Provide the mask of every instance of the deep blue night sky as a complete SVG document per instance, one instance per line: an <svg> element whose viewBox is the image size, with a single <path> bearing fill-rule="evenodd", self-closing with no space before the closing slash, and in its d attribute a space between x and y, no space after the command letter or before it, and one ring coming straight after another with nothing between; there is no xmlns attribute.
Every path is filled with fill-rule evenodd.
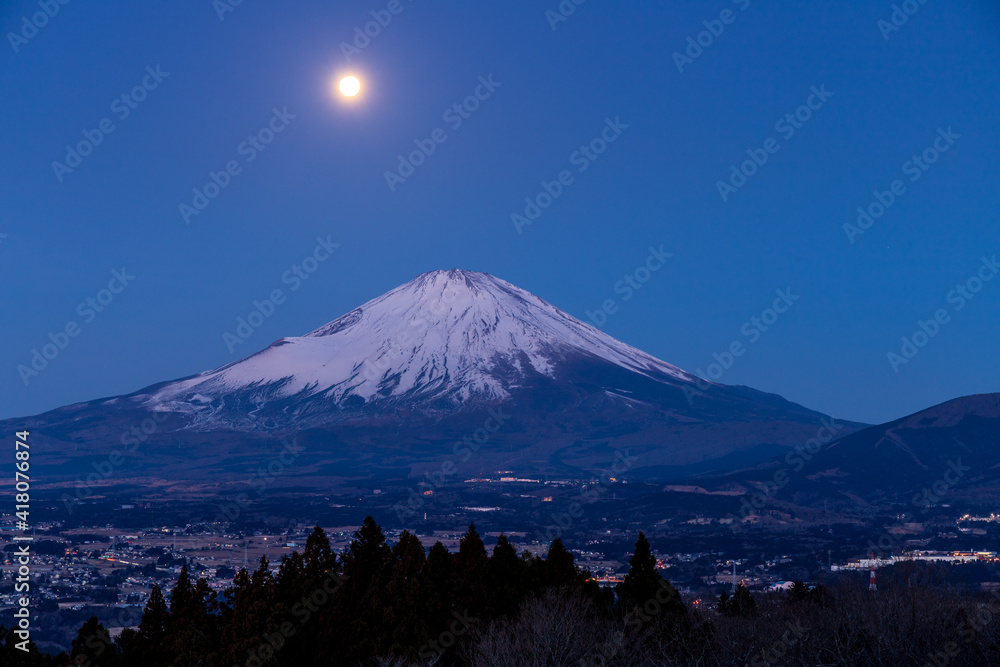
<svg viewBox="0 0 1000 667"><path fill-rule="evenodd" d="M25 40L23 18L40 11L37 2L5 2L0 12L3 30L0 250L4 289L0 295L0 418L32 414L74 402L125 393L228 363L284 336L301 335L427 270L463 268L494 273L581 318L615 299L603 330L682 368L707 374L714 356L741 340L748 351L717 377L722 383L751 385L842 418L882 422L964 394L998 391L1000 279L977 284L983 260L1000 252L1000 125L1000 7L994 2L928 0L891 32L892 3L665 2L585 2L553 29L547 14L559 1L490 3L401 1L390 21L348 64L340 47L390 2L243 2L221 18L211 0L165 3L69 3ZM234 352L222 338L275 288L285 288L288 299ZM393 192L384 175L439 127L448 138ZM240 170L188 225L178 209L233 159ZM18 369L71 321L80 331L38 375L23 381ZM511 218L566 169L573 180L533 222L517 230ZM282 275L314 252L318 236L340 245L294 292ZM52 166L106 118L114 129L70 172ZM636 291L614 288L659 246L674 255ZM935 335L896 371L887 358L941 309ZM899 179L893 203L861 234L843 229ZM122 267L135 278L99 314L77 305L97 296ZM767 161L724 199L717 185L750 155ZM763 333L752 322L788 288L798 299ZM347 72L363 79L362 95L351 103L332 93L331 82ZM592 159L575 152L601 135L608 119L621 123L606 151ZM260 152L244 143L287 108L282 129ZM705 30L704 21L720 33L679 69L675 57ZM485 99L465 118L442 114L478 90ZM809 101L805 122L775 124ZM119 100L146 81L133 110ZM932 164L910 162L928 148Z"/></svg>

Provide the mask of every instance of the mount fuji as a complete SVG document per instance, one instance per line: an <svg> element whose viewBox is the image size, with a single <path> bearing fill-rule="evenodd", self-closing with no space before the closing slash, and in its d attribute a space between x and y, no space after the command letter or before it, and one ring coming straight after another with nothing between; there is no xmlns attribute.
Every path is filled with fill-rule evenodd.
<svg viewBox="0 0 1000 667"><path fill-rule="evenodd" d="M617 340L514 285L485 273L454 270L428 272L303 336L284 338L239 361L190 377L155 385L129 395L71 405L29 419L11 420L4 427L29 428L39 436L50 478L71 477L136 439L143 444L131 453L130 474L191 480L243 475L281 437L293 434L308 444L297 468L300 474L342 479L388 474L405 477L454 456L458 442L481 431L489 415L506 415L473 457L457 460L471 472L498 468L535 473L580 473L606 466L625 450L635 463L631 475L653 478L727 470L761 461L809 440L830 418L777 396L748 388L710 383ZM840 421L840 436L864 426Z"/></svg>
<svg viewBox="0 0 1000 667"><path fill-rule="evenodd" d="M426 273L304 336L278 340L268 348L233 364L164 386L136 398L155 410L189 414L195 427L268 428L281 425L299 428L322 425L369 413L419 405L429 412L443 412L511 399L513 395L539 381L557 379L560 367L572 362L610 364L657 382L688 384L700 382L696 377L631 347L578 320L531 294L488 274L453 270Z"/></svg>

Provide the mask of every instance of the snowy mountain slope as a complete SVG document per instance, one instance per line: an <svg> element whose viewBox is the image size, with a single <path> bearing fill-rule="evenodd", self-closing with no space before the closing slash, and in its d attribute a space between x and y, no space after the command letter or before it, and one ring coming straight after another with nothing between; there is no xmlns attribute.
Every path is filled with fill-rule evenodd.
<svg viewBox="0 0 1000 667"><path fill-rule="evenodd" d="M488 274L455 270L426 273L302 337L280 339L265 350L232 364L160 388L146 399L156 410L205 412L205 406L237 392L245 397L244 408L259 409L269 402L293 396L299 399L320 398L340 406L405 398L409 400L447 399L457 405L475 399L501 401L535 375L553 377L560 362L572 356L599 358L658 381L694 383L694 376L615 339L525 291Z"/></svg>

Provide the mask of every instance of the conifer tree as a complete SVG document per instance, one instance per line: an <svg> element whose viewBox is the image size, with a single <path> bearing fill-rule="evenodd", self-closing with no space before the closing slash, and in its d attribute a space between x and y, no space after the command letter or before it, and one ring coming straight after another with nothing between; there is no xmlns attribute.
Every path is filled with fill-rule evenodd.
<svg viewBox="0 0 1000 667"><path fill-rule="evenodd" d="M177 617L188 612L191 605L193 594L193 589L188 572L187 565L183 564L175 586L171 591L170 606L170 611L171 617L177 620Z"/></svg>
<svg viewBox="0 0 1000 667"><path fill-rule="evenodd" d="M171 616L159 585L154 585L146 604L136 635L131 641L127 636L125 641L130 645L122 648L128 651L127 657L130 662L157 667L169 664L163 648L167 645L171 622Z"/></svg>
<svg viewBox="0 0 1000 667"><path fill-rule="evenodd" d="M488 557L484 544L475 527L475 523L470 523L469 527L461 539L458 552L454 560L455 571L454 586L455 607L459 612L468 613L477 616L483 613L489 604L487 583L488 579Z"/></svg>
<svg viewBox="0 0 1000 667"><path fill-rule="evenodd" d="M437 541L430 549L424 565L424 574L428 589L426 603L426 607L429 626L435 630L443 627L450 617L453 608L452 585L454 574L454 556L445 548L441 542Z"/></svg>
<svg viewBox="0 0 1000 667"><path fill-rule="evenodd" d="M336 655L346 664L351 664L377 654L379 643L385 635L385 621L383 613L385 584L389 574L391 553L381 528L372 516L367 516L343 555L343 583L336 596L336 600L320 611L320 627L316 647L316 659L321 662L325 656Z"/></svg>
<svg viewBox="0 0 1000 667"><path fill-rule="evenodd" d="M803 602L808 598L809 589L802 581L796 580L788 591L787 596L787 601L791 603Z"/></svg>
<svg viewBox="0 0 1000 667"><path fill-rule="evenodd" d="M416 658L418 649L430 634L426 611L427 595L429 587L423 572L426 560L423 546L417 537L404 530L392 551L391 571L386 586L386 599L385 618L388 632L387 643L388 654Z"/></svg>
<svg viewBox="0 0 1000 667"><path fill-rule="evenodd" d="M302 555L297 552L282 557L275 579L281 599L287 604L294 604L294 601L308 592L308 584L305 572L305 563Z"/></svg>
<svg viewBox="0 0 1000 667"><path fill-rule="evenodd" d="M493 550L489 563L489 587L493 593L494 607L490 611L492 615L509 618L514 617L528 593L527 563L518 556L516 550L505 535L501 533Z"/></svg>
<svg viewBox="0 0 1000 667"><path fill-rule="evenodd" d="M91 616L82 626L78 632L77 636L72 642L70 657L77 664L103 665L112 666L118 665L118 653L117 646L113 643L107 630L98 620L95 616Z"/></svg>
<svg viewBox="0 0 1000 667"><path fill-rule="evenodd" d="M174 614L173 632L171 637L172 645L173 664L194 667L200 665L213 665L217 663L219 648L218 606L215 593L204 578L199 578L193 587L188 591L189 597L183 610Z"/></svg>
<svg viewBox="0 0 1000 667"><path fill-rule="evenodd" d="M336 553L331 549L328 537L321 527L315 526L306 541L303 553L294 552L290 555L283 557L275 579L279 599L284 606L296 614L296 621L305 621L296 626L295 634L288 639L279 657L284 664L309 664L315 651L322 611L318 606L315 613L306 605L314 605L313 596L321 598L325 595L332 596L323 607L331 607L335 604L332 599L341 584L340 566Z"/></svg>
<svg viewBox="0 0 1000 667"><path fill-rule="evenodd" d="M123 628L114 641L122 658L123 664L127 665L135 663L137 659L135 658L136 643L138 639L138 630L135 628Z"/></svg>
<svg viewBox="0 0 1000 667"><path fill-rule="evenodd" d="M721 594L717 606L718 611L724 615L732 617L748 617L756 615L756 603L748 589L742 583L737 586L734 594L730 597L725 591Z"/></svg>
<svg viewBox="0 0 1000 667"><path fill-rule="evenodd" d="M560 537L556 537L551 543L544 562L544 584L546 588L558 588L567 587L579 580L579 574L575 565L574 557L565 547Z"/></svg>
<svg viewBox="0 0 1000 667"><path fill-rule="evenodd" d="M338 571L337 557L330 546L328 537L320 526L315 526L312 532L307 539L303 554L304 570L311 583L319 583L325 576L328 571Z"/></svg>
<svg viewBox="0 0 1000 667"><path fill-rule="evenodd" d="M626 610L632 607L643 607L650 600L656 600L654 608L676 614L683 613L687 610L677 590L659 574L655 557L652 552L650 544L644 534L640 532L631 558L629 571L616 589L622 608Z"/></svg>
<svg viewBox="0 0 1000 667"><path fill-rule="evenodd" d="M288 611L278 598L275 581L266 556L261 556L257 570L250 575L243 568L236 576L233 588L227 591L227 596L234 602L229 624L222 632L222 664L243 664L250 663L264 665L276 664L273 657L283 649L285 641L279 630L281 623L288 618Z"/></svg>

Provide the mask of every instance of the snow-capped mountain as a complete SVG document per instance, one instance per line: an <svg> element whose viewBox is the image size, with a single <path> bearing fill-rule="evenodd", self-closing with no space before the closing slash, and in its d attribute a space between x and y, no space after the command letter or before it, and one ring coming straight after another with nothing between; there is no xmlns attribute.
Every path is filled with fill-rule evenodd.
<svg viewBox="0 0 1000 667"><path fill-rule="evenodd" d="M424 274L304 336L281 339L264 350L232 364L163 386L144 398L153 410L197 414L199 421L212 421L215 415L250 424L258 412L294 396L297 406L281 406L290 417L303 402L322 402L332 409L328 421L343 416L343 409L388 405L399 401L435 403L445 410L478 401L504 401L539 375L555 379L560 365L570 359L589 358L606 361L659 382L696 383L696 377L619 341L529 293L489 274L452 270ZM230 415L233 396L239 396L238 415Z"/></svg>
<svg viewBox="0 0 1000 667"><path fill-rule="evenodd" d="M570 473L604 467L627 450L633 475L663 477L751 464L808 441L828 417L776 396L748 388L709 383L613 338L531 294L489 274L454 270L426 273L303 336L280 339L262 351L212 371L146 388L130 395L67 406L33 418L16 420L16 428L31 428L46 451L49 480L74 475L116 447L141 442L142 450L131 453L129 471L146 476L217 478L225 471L238 476L270 449L276 437L291 433L312 444L297 461L298 472L335 478L406 474L437 466L471 436L488 440L468 465L477 468ZM843 435L862 426L842 421Z"/></svg>

